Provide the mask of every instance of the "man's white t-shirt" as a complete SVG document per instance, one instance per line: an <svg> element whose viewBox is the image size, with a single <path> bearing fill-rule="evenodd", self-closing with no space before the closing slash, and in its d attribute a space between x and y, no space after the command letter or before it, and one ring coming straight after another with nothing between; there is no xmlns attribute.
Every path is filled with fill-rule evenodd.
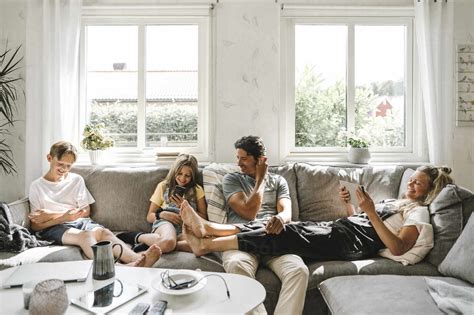
<svg viewBox="0 0 474 315"><path fill-rule="evenodd" d="M75 208L81 208L95 202L95 200L87 189L83 178L79 175L74 173L69 173L62 181L56 182L49 181L41 177L37 179L30 185L29 196L29 200L31 205L32 211L39 209L47 209L66 212L67 210Z"/></svg>

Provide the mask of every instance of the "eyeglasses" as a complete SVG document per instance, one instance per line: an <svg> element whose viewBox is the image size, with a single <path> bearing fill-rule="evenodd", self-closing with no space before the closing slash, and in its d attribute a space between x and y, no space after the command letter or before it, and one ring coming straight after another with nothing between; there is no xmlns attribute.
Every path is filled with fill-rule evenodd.
<svg viewBox="0 0 474 315"><path fill-rule="evenodd" d="M225 285L228 298L230 299L230 293L226 281L222 276L215 274L209 274L202 277L198 280L194 279L173 279L169 273L169 269L165 271L161 272L161 278L162 284L166 289L173 290L179 290L191 288L195 286L205 278L212 276L218 277L222 279Z"/></svg>

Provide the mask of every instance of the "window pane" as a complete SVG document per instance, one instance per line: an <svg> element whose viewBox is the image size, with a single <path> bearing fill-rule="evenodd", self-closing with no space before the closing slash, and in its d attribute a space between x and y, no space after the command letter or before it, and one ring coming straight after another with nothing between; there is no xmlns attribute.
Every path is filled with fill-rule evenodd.
<svg viewBox="0 0 474 315"><path fill-rule="evenodd" d="M87 49L86 58L87 105L89 109L91 123L104 123L110 135L115 141L115 147L128 147L137 145L137 42L138 26L86 26L86 45Z"/></svg>
<svg viewBox="0 0 474 315"><path fill-rule="evenodd" d="M161 146L197 146L198 108L198 25L156 25L147 27L146 36L146 146L150 147Z"/></svg>
<svg viewBox="0 0 474 315"><path fill-rule="evenodd" d="M347 25L295 25L295 114L296 118L295 125L295 147L327 147L336 146L336 139L338 132L346 127L346 73Z"/></svg>
<svg viewBox="0 0 474 315"><path fill-rule="evenodd" d="M355 26L355 57L356 113L355 120L356 132L367 135L371 140L372 146L392 147L405 145L405 88L406 84L405 77L406 26Z"/></svg>

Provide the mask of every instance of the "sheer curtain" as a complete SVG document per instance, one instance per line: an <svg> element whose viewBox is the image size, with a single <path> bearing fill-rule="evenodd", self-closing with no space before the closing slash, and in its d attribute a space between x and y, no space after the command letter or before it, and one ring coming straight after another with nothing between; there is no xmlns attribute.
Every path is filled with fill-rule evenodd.
<svg viewBox="0 0 474 315"><path fill-rule="evenodd" d="M428 146L430 163L452 165L453 157L451 145L454 129L454 98L453 94L454 80L454 67L453 52L454 48L453 17L453 0L414 0L415 8L415 26L422 95L426 122Z"/></svg>
<svg viewBox="0 0 474 315"><path fill-rule="evenodd" d="M25 183L26 190L28 190L30 182L43 174L47 169L46 155L52 143L61 140L66 140L77 144L78 136L77 118L78 113L79 69L79 48L82 0L37 0L27 1L26 36L26 127L25 152L26 156Z"/></svg>

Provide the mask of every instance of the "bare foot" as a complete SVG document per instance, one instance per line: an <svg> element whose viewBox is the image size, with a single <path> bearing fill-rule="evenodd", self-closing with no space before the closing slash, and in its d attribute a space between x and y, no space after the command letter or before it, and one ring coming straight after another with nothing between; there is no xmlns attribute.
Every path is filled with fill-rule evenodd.
<svg viewBox="0 0 474 315"><path fill-rule="evenodd" d="M144 267L152 267L160 258L162 254L161 248L157 245L153 243L143 254L145 257Z"/></svg>
<svg viewBox="0 0 474 315"><path fill-rule="evenodd" d="M195 237L202 238L206 237L208 234L205 227L206 221L201 218L189 204L185 199L181 205L180 210L180 214L182 218L184 225L185 225L191 228L193 233Z"/></svg>
<svg viewBox="0 0 474 315"><path fill-rule="evenodd" d="M193 234L193 230L188 227L187 225L183 225L183 234L185 235L187 242L195 256L199 257L208 253L203 246L203 239L199 238L198 238Z"/></svg>
<svg viewBox="0 0 474 315"><path fill-rule="evenodd" d="M139 256L141 257L140 258L134 261L127 264L125 265L129 266L138 267L143 267L145 263L145 258L146 258L144 254L143 254Z"/></svg>

